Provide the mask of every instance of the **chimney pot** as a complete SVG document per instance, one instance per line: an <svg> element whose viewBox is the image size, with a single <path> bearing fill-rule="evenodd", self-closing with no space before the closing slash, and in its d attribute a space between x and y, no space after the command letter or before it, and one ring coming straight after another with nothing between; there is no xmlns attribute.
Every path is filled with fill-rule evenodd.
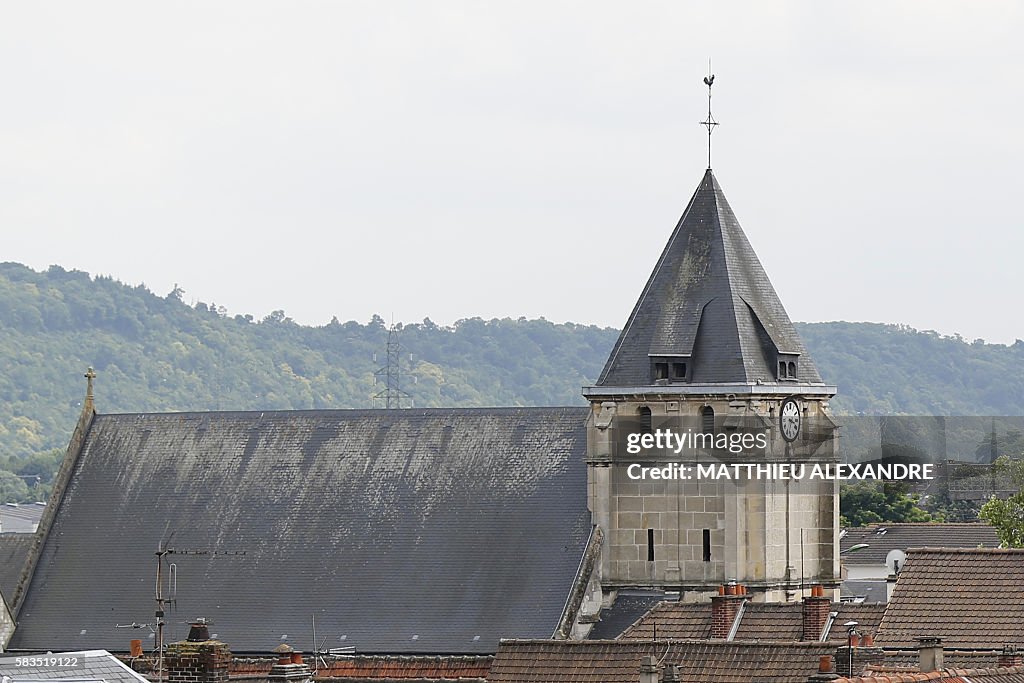
<svg viewBox="0 0 1024 683"><path fill-rule="evenodd" d="M267 675L267 683L308 683L311 678L311 672L309 666L304 663L301 652L297 651L289 645L283 643L271 651L279 657L277 663L273 665Z"/></svg>
<svg viewBox="0 0 1024 683"><path fill-rule="evenodd" d="M273 649L272 653L278 655L278 664L290 664L292 660L292 654L295 649L285 643L282 644Z"/></svg>
<svg viewBox="0 0 1024 683"><path fill-rule="evenodd" d="M186 640L188 642L203 642L211 640L207 620L203 618L199 618L190 623L190 630Z"/></svg>
<svg viewBox="0 0 1024 683"><path fill-rule="evenodd" d="M818 672L812 675L807 679L808 683L825 683L833 681L839 677L835 672L833 657L830 655L824 655L819 658L819 663Z"/></svg>

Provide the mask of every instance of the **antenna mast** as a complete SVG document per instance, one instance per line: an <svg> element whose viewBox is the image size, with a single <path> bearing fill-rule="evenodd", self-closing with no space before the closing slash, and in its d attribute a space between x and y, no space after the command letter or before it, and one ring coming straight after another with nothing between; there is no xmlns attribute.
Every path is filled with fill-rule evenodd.
<svg viewBox="0 0 1024 683"><path fill-rule="evenodd" d="M711 170L711 138L714 128L720 124L712 117L712 87L715 78L711 68L711 60L709 59L708 75L704 77L703 81L708 87L708 110L707 119L699 123L707 128L708 138L708 169Z"/></svg>
<svg viewBox="0 0 1024 683"><path fill-rule="evenodd" d="M168 568L168 591L171 597L165 597L163 591L163 565L168 555L242 556L247 555L246 551L228 551L197 549L176 549L169 547L169 543L175 534L173 532L166 542L161 540L155 553L156 561L155 609L156 624L156 635L158 655L157 678L157 683L162 683L164 679L164 643L165 605L176 605L177 573L177 567L175 563L171 563Z"/></svg>
<svg viewBox="0 0 1024 683"><path fill-rule="evenodd" d="M402 389L401 382L401 347L399 339L400 331L393 322L389 329L386 350L386 363L374 373L375 379L382 379L384 383L384 388L373 396L374 401L381 399L386 409L394 409L401 408L403 397L409 400L411 406L412 401L410 394Z"/></svg>

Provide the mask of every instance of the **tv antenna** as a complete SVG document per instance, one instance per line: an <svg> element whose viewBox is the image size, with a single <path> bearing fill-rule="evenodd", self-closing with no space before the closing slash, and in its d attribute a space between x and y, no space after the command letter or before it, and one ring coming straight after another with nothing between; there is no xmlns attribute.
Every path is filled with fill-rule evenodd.
<svg viewBox="0 0 1024 683"><path fill-rule="evenodd" d="M400 328L393 323L389 328L386 349L386 364L375 371L375 385L379 379L384 382L384 387L373 396L374 404L379 400L383 402L384 408L390 409L402 408L403 398L408 400L409 407L413 407L413 400L410 394L402 388L401 377L402 354L400 342ZM411 353L408 360L412 360ZM413 375L413 384L416 379Z"/></svg>
<svg viewBox="0 0 1024 683"><path fill-rule="evenodd" d="M313 657L313 671L314 675L318 672L320 664L328 668L326 656L337 657L351 656L355 654L355 646L346 646L335 648L325 648L327 641L326 636L318 641L317 634L315 613L311 613L313 645L312 651ZM338 639L344 641L347 636L343 636Z"/></svg>
<svg viewBox="0 0 1024 683"><path fill-rule="evenodd" d="M313 670L314 674L318 672L319 665L322 663L325 668L328 667L324 656L328 652L323 648L326 644L326 637L318 643L317 637L315 613L311 614L312 624L313 646L312 650L313 658Z"/></svg>
<svg viewBox="0 0 1024 683"><path fill-rule="evenodd" d="M176 607L177 575L177 563L167 561L169 556L175 555L188 556L246 556L246 551L230 551L199 549L183 549L173 548L169 545L176 532L172 532L166 540L160 539L155 553L156 565L155 598L156 605L155 622L156 643L158 656L157 675L157 683L163 683L164 665L164 634L166 606ZM124 627L140 628L147 627L154 631L153 625L145 624L133 624ZM164 567L167 562L167 594L164 593Z"/></svg>

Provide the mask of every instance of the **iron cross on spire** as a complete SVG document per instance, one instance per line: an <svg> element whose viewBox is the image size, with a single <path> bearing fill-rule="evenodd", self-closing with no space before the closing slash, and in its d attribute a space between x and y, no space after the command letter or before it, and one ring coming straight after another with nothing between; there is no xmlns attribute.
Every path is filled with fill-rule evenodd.
<svg viewBox="0 0 1024 683"><path fill-rule="evenodd" d="M708 136L708 169L711 169L711 136L715 127L719 125L717 121L713 118L711 105L712 87L715 77L711 70L711 62L709 59L709 64L708 75L703 80L708 87L708 110L707 119L699 123L707 128Z"/></svg>

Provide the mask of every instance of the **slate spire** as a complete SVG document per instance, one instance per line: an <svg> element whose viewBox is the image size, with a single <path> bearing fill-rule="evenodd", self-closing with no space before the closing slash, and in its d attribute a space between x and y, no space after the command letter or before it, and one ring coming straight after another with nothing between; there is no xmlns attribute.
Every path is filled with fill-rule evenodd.
<svg viewBox="0 0 1024 683"><path fill-rule="evenodd" d="M822 384L820 376L725 197L720 185L709 167L681 217L613 349L596 385L608 387L643 387L673 384L771 383Z"/></svg>

